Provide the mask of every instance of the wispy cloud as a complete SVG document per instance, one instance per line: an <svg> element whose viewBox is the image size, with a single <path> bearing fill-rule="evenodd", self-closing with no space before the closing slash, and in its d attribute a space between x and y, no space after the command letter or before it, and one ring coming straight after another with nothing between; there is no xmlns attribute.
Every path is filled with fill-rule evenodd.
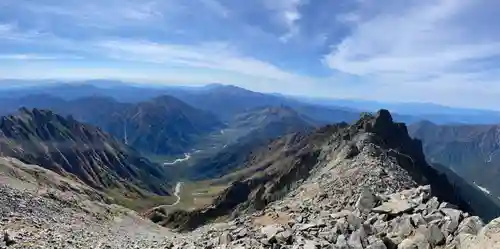
<svg viewBox="0 0 500 249"><path fill-rule="evenodd" d="M20 30L16 24L12 23L0 23L0 42L1 40L16 41L20 41L35 40L39 38L44 35L44 34L36 30Z"/></svg>
<svg viewBox="0 0 500 249"><path fill-rule="evenodd" d="M299 27L297 24L302 17L302 15L299 10L300 6L306 3L307 0L264 0L265 6L274 12L275 17L287 30L284 34L280 36L280 41L286 42L292 38L299 33Z"/></svg>
<svg viewBox="0 0 500 249"><path fill-rule="evenodd" d="M0 54L0 60L4 60L25 61L36 61L55 60L79 60L84 59L84 57L72 55L47 54Z"/></svg>
<svg viewBox="0 0 500 249"><path fill-rule="evenodd" d="M0 24L0 34L4 34L12 31L14 28L12 24L2 23L4 24Z"/></svg>
<svg viewBox="0 0 500 249"><path fill-rule="evenodd" d="M403 74L420 78L445 73L459 71L478 70L474 67L483 60L500 55L500 41L471 36L473 27L457 20L462 16L479 5L468 0L458 1L449 0L445 1L423 1L411 8L398 10L398 13L391 12L379 14L372 18L358 24L353 33L335 46L332 52L325 57L325 63L333 69L357 75L382 75L386 76Z"/></svg>
<svg viewBox="0 0 500 249"><path fill-rule="evenodd" d="M5 9L11 12L17 12L30 16L37 25L46 28L52 28L53 26L70 25L86 27L101 28L132 26L151 24L162 19L169 9L175 11L174 6L171 6L169 1L143 0L145 1L129 0L108 0L98 1L94 0L82 1L73 0L61 1L24 1L21 3L14 3L10 0L5 0L11 2Z"/></svg>
<svg viewBox="0 0 500 249"><path fill-rule="evenodd" d="M219 70L276 80L293 80L300 79L301 76L283 70L270 63L266 62L250 57L241 55L236 49L229 44L221 42L204 43L192 45L170 44L163 44L144 41L116 40L97 42L96 47L103 49L100 51L115 59L166 64L171 65L180 65L192 67Z"/></svg>

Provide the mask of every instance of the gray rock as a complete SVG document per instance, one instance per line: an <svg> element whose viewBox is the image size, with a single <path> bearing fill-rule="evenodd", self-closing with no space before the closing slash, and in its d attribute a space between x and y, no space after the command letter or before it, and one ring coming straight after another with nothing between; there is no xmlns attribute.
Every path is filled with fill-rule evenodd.
<svg viewBox="0 0 500 249"><path fill-rule="evenodd" d="M372 208L376 206L377 200L377 196L375 196L372 192L372 191L367 188L364 188L361 193L355 205L362 213L366 213L370 212Z"/></svg>
<svg viewBox="0 0 500 249"><path fill-rule="evenodd" d="M363 220L357 216L353 213L350 214L345 217L345 218L348 224L351 229L352 230L356 230L362 226Z"/></svg>
<svg viewBox="0 0 500 249"><path fill-rule="evenodd" d="M388 233L386 237L383 237L383 240L386 245L388 248L389 249L396 249L397 247L403 240L401 237L396 234L392 233L389 234Z"/></svg>
<svg viewBox="0 0 500 249"><path fill-rule="evenodd" d="M412 234L415 228L413 226L410 216L406 215L405 216L401 216L396 218L391 221L392 233L396 234L400 237L404 239Z"/></svg>
<svg viewBox="0 0 500 249"><path fill-rule="evenodd" d="M246 228L242 228L241 231L240 229L236 235L237 238L241 238L245 237L248 233L248 229Z"/></svg>
<svg viewBox="0 0 500 249"><path fill-rule="evenodd" d="M387 249L386 245L384 244L382 240L379 240L369 244L366 248L367 249Z"/></svg>
<svg viewBox="0 0 500 249"><path fill-rule="evenodd" d="M346 238L345 235L342 234L338 236L337 241L335 245L336 245L337 249L350 249L350 247L349 246Z"/></svg>
<svg viewBox="0 0 500 249"><path fill-rule="evenodd" d="M412 214L411 217L412 222L415 226L426 225L427 223L423 217L420 213L415 213L417 214Z"/></svg>
<svg viewBox="0 0 500 249"><path fill-rule="evenodd" d="M273 224L272 225L268 225L261 228L261 235L262 233L265 237L265 242L267 243L271 243L277 238L275 238L278 233L283 231L284 230L282 226L281 225Z"/></svg>
<svg viewBox="0 0 500 249"><path fill-rule="evenodd" d="M224 232L219 238L219 245L223 245L230 244L232 240L232 236L228 233L230 232Z"/></svg>
<svg viewBox="0 0 500 249"><path fill-rule="evenodd" d="M425 226L421 226L416 229L414 234L411 236L405 239L399 244L397 248L400 249L430 249L432 248L430 243L429 242L429 231Z"/></svg>
<svg viewBox="0 0 500 249"><path fill-rule="evenodd" d="M497 218L489 223L479 232L477 236L470 234L466 233L462 233L457 236L458 248L461 249L473 249L500 248L500 218Z"/></svg>
<svg viewBox="0 0 500 249"><path fill-rule="evenodd" d="M447 202L443 202L439 205L439 209L449 208L453 209L457 209L458 207L455 205L451 204Z"/></svg>
<svg viewBox="0 0 500 249"><path fill-rule="evenodd" d="M381 205L372 209L373 212L378 213L384 213L392 215L397 215L411 211L415 206L406 200L391 199L387 202L385 202Z"/></svg>
<svg viewBox="0 0 500 249"><path fill-rule="evenodd" d="M379 234L387 230L388 226L389 226L388 222L381 220L377 220L373 225L372 227L374 231L374 233Z"/></svg>
<svg viewBox="0 0 500 249"><path fill-rule="evenodd" d="M330 217L335 220L345 217L353 213L352 212L352 211L347 210L343 210L340 212L330 214Z"/></svg>
<svg viewBox="0 0 500 249"><path fill-rule="evenodd" d="M446 220L442 228L443 232L447 234L452 234L455 232L459 225L462 217L461 215L461 211L455 209L449 208L442 208L440 211L444 214L445 214L447 219Z"/></svg>
<svg viewBox="0 0 500 249"><path fill-rule="evenodd" d="M291 231L287 230L281 232L276 235L276 239L278 242L279 243L286 244L290 244L292 241L292 235Z"/></svg>
<svg viewBox="0 0 500 249"><path fill-rule="evenodd" d="M438 209L440 204L437 198L438 197L433 197L429 199L426 204L427 214L434 213L432 212Z"/></svg>
<svg viewBox="0 0 500 249"><path fill-rule="evenodd" d="M345 234L347 231L349 224L347 222L346 218L343 218L339 220L338 219L334 227L334 229L337 233L341 234Z"/></svg>
<svg viewBox="0 0 500 249"><path fill-rule="evenodd" d="M431 222L441 220L445 217L444 216L442 213L438 212L434 212L432 213L427 215L423 217L426 222L429 223L433 223Z"/></svg>
<svg viewBox="0 0 500 249"><path fill-rule="evenodd" d="M427 233L426 236L428 241L432 246L441 245L445 242L445 237L444 235L438 226L434 225L429 225L431 226L427 229Z"/></svg>
<svg viewBox="0 0 500 249"><path fill-rule="evenodd" d="M348 244L351 248L356 249L363 249L363 241L366 241L367 235L364 229L362 227L351 234L348 240Z"/></svg>
<svg viewBox="0 0 500 249"><path fill-rule="evenodd" d="M431 249L431 248L430 244L426 241L425 237L419 234L415 235L413 237L407 238L400 243L397 248L400 249Z"/></svg>
<svg viewBox="0 0 500 249"><path fill-rule="evenodd" d="M6 231L4 232L3 241L7 247L8 247L15 244L16 242L13 238L9 233L9 232Z"/></svg>
<svg viewBox="0 0 500 249"><path fill-rule="evenodd" d="M459 224L458 230L457 228L456 234L466 233L468 234L477 235L480 230L484 225L483 221L478 217L477 216L474 216L466 218Z"/></svg>
<svg viewBox="0 0 500 249"><path fill-rule="evenodd" d="M312 240L306 240L304 245L303 248L306 249L316 249L318 245L318 243Z"/></svg>
<svg viewBox="0 0 500 249"><path fill-rule="evenodd" d="M302 231L306 231L317 227L319 226L317 224L309 223L307 224L303 224L298 227L298 230Z"/></svg>

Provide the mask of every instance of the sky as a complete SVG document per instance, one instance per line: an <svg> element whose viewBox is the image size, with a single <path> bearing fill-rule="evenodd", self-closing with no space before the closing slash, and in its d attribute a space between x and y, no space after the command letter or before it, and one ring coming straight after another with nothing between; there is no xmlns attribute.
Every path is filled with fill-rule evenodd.
<svg viewBox="0 0 500 249"><path fill-rule="evenodd" d="M219 0L0 0L0 79L56 79L61 80L112 79L151 84L196 85L216 82L235 85L259 91L333 98L347 98L407 102L431 102L454 106L499 109L500 79L500 1L492 0Z"/></svg>

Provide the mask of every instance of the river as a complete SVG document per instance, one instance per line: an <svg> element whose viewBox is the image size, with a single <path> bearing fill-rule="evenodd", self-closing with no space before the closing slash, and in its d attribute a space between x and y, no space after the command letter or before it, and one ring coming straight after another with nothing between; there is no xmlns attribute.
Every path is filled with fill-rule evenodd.
<svg viewBox="0 0 500 249"><path fill-rule="evenodd" d="M181 199L180 194L182 186L182 182L177 182L176 186L175 187L174 196L178 199L173 204L167 205L165 206L169 206L171 207L177 205L180 201Z"/></svg>
<svg viewBox="0 0 500 249"><path fill-rule="evenodd" d="M164 162L163 165L175 165L175 164L183 162L189 160L191 158L191 154L189 153L185 153L183 158L179 158L174 160L175 161L169 162Z"/></svg>

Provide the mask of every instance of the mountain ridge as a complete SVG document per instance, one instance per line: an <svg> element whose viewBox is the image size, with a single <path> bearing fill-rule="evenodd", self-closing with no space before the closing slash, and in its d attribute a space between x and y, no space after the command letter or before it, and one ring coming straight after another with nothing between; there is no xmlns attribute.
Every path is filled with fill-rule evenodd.
<svg viewBox="0 0 500 249"><path fill-rule="evenodd" d="M198 137L225 126L213 114L196 109L171 96L162 95L146 101L135 103L127 103L119 102L110 97L102 96L89 96L71 100L66 100L48 95L31 95L18 99L4 99L3 113L8 114L21 107L49 109L64 116L69 115L82 122L88 123L99 127L128 144L145 153L166 155L183 154ZM152 138L155 133L157 138Z"/></svg>
<svg viewBox="0 0 500 249"><path fill-rule="evenodd" d="M100 191L105 191L116 189L123 193L135 193L141 196L149 192L160 195L169 195L171 186L165 182L169 178L167 172L162 168L141 157L137 152L115 140L100 129L77 121L70 116L65 118L50 111L44 110L22 108L15 115L3 116L0 120L0 141L2 154L14 157L26 163L37 164L61 175L76 179Z"/></svg>
<svg viewBox="0 0 500 249"><path fill-rule="evenodd" d="M11 248L51 247L68 248L166 248L170 249L191 248L221 248L233 249L252 248L311 249L315 248L384 249L444 248L471 249L497 248L500 243L500 217L487 224L475 214L478 202L491 208L488 203L482 202L480 193L470 193L476 198L463 204L463 186L450 177L454 172L442 173L419 160L422 153L419 142L409 137L405 124L394 123L389 113L382 111L374 115L365 115L353 124L341 123L322 127L310 132L291 133L260 147L246 163L245 167L227 176L232 183L211 205L196 211L176 211L176 206L163 205L146 213L152 220L162 225L184 229L199 227L192 232L178 233L170 229L165 229L145 220L135 212L119 206L104 203L77 183L68 188L68 181L52 172L8 158L0 158L0 203L2 203L0 228L4 233L0 246ZM19 130L32 128L19 122ZM10 132L24 138L26 133ZM40 129L37 133L51 132ZM175 195L184 198L185 194ZM67 133L56 132L62 136ZM6 179L10 185L4 185Z"/></svg>
<svg viewBox="0 0 500 249"><path fill-rule="evenodd" d="M330 171L338 172L338 184L343 181L341 176L353 170L359 170L361 174L365 174L365 167L374 169L366 172L378 172L380 178L369 178L378 187L375 191L384 191L396 188L400 191L406 188L429 184L433 195L444 201L451 203L465 211L478 214L487 219L492 219L491 213L481 208L484 202L469 203L464 197L453 181L446 175L427 164L419 141L409 137L406 125L399 123L394 123L389 112L381 109L376 115L366 115L352 125L344 123L324 127L308 134L295 133L276 140L267 146L263 146L239 171L229 175L231 184L212 204L204 209L190 212L178 211L168 214L160 224L179 229L191 229L222 216L229 215L235 217L250 210L263 210L271 203L279 200L301 185L298 183L316 176L323 180L322 175L331 175ZM341 188L351 191L355 190L359 186L347 184ZM354 174L348 176L353 177L361 184L360 175ZM494 214L500 215L498 205ZM380 179L385 179L395 185L388 184ZM483 200L488 203L495 204L491 201ZM353 168L357 163L359 168ZM149 215L155 216L155 211ZM358 196L354 192L351 196Z"/></svg>

